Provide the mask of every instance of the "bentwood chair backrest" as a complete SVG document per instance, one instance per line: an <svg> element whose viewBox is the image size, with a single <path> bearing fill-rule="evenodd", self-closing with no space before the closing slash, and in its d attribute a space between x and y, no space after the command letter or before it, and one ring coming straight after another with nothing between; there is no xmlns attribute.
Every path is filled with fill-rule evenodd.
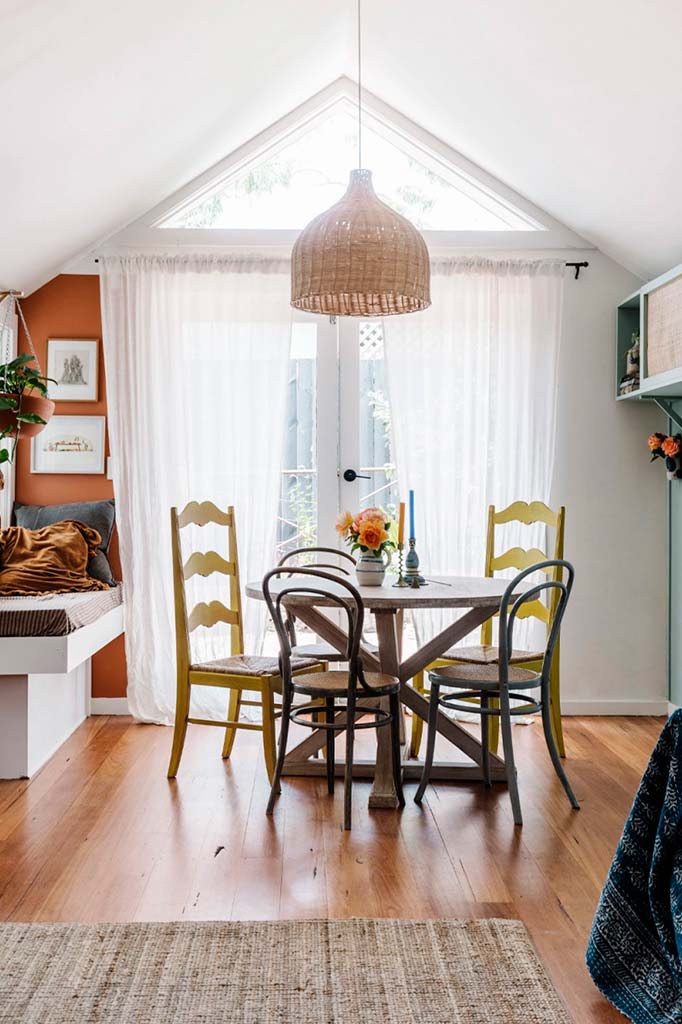
<svg viewBox="0 0 682 1024"><path fill-rule="evenodd" d="M278 566L267 573L263 580L263 594L279 639L281 659L281 675L285 689L291 682L291 667L292 647L291 638L287 625L288 614L285 599L317 597L344 613L347 636L347 644L343 659L348 662L349 686L356 686L358 680L363 688L369 689L365 684L359 652L364 620L364 608L361 596L355 587L342 576L332 572L304 567Z"/></svg>
<svg viewBox="0 0 682 1024"><path fill-rule="evenodd" d="M280 567L291 564L304 568L310 568L333 571L348 576L357 564L355 558L348 553L335 548L325 547L309 547L294 549L284 554L278 563ZM338 561L334 562L335 557Z"/></svg>
<svg viewBox="0 0 682 1024"><path fill-rule="evenodd" d="M513 654L513 633L516 620L523 617L524 610L547 594L551 595L548 603L553 609L551 624L548 632L542 667L542 679L548 685L552 663L564 613L573 585L575 572L570 562L560 559L551 559L530 566L515 577L508 586L503 597L500 610L499 639L499 655L500 681L502 685L508 684L510 660ZM521 584L528 577L540 570L551 578L533 584L521 593Z"/></svg>
<svg viewBox="0 0 682 1024"><path fill-rule="evenodd" d="M296 548L284 554L280 561L278 566L293 565L299 567L324 570L346 576L350 576L357 563L355 558L348 553L335 548L323 547ZM287 628L292 647L297 645L296 624L295 616L289 613L286 619ZM330 660L338 660L336 653L327 653L326 657Z"/></svg>
<svg viewBox="0 0 682 1024"><path fill-rule="evenodd" d="M199 626L212 627L221 622L230 625L231 655L244 654L243 629L234 507L230 506L223 511L210 501L198 502L192 501L179 512L174 506L171 510L171 521L176 637L178 668L187 670L191 664L190 635ZM225 527L227 538L227 559L214 550L192 552L184 561L181 534L188 526L204 527L210 524ZM188 610L186 583L195 576L207 577L215 574L228 578L230 586L221 588L227 591L227 604L217 599L207 602L201 601Z"/></svg>
<svg viewBox="0 0 682 1024"><path fill-rule="evenodd" d="M496 572L508 569L524 570L532 566L538 567L541 563L552 567L543 571L552 578L556 578L556 561L563 559L565 510L563 506L556 512L540 501L517 501L499 511L493 505L489 506L486 548L485 575L491 578ZM508 523L521 523L527 525L544 524L554 530L554 543L552 552L546 552L536 547L526 548L515 546L498 553L496 546L496 527ZM548 633L556 610L558 592L553 591L548 602L544 603L540 598L526 603L519 609L518 618L535 618L543 622ZM493 631L493 620L489 618L483 626L481 640L484 645L492 645Z"/></svg>

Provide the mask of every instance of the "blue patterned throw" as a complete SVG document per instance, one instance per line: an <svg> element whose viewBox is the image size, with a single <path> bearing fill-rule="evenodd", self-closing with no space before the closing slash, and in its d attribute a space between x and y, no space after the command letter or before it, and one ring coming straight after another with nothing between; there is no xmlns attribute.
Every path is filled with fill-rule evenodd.
<svg viewBox="0 0 682 1024"><path fill-rule="evenodd" d="M677 710L665 726L653 752L627 821L599 902L587 951L587 964L593 980L602 993L635 1024L666 1024L682 1020L682 711Z"/></svg>

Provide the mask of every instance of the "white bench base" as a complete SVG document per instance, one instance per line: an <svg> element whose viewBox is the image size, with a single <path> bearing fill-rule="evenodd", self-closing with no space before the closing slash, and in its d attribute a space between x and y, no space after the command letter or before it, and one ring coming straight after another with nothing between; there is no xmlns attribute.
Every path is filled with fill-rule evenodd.
<svg viewBox="0 0 682 1024"><path fill-rule="evenodd" d="M91 660L87 660L68 674L16 675L0 677L0 779L30 778L85 719L89 713L90 681Z"/></svg>
<svg viewBox="0 0 682 1024"><path fill-rule="evenodd" d="M118 606L104 614L95 622L63 637L22 637L0 638L0 775L0 779L31 778L90 713L91 681L91 656L123 632L123 606Z"/></svg>

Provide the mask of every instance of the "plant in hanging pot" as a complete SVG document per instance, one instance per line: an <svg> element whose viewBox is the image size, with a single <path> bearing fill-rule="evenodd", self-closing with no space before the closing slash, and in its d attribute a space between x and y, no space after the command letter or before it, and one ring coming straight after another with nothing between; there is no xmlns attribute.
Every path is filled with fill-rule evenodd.
<svg viewBox="0 0 682 1024"><path fill-rule="evenodd" d="M55 404L47 396L47 387L48 379L40 373L32 354L24 353L10 362L0 365L0 442L12 437L13 443L10 449L3 445L0 449L0 464L13 461L17 443L21 438L34 436L40 433L54 413Z"/></svg>
<svg viewBox="0 0 682 1024"><path fill-rule="evenodd" d="M360 551L361 555L356 566L356 575L358 583L363 586L380 586L384 583L385 571L391 560L391 554L396 546L390 531L394 525L383 509L375 507L366 509L354 516L349 512L342 512L337 519L336 530L351 547L351 552Z"/></svg>

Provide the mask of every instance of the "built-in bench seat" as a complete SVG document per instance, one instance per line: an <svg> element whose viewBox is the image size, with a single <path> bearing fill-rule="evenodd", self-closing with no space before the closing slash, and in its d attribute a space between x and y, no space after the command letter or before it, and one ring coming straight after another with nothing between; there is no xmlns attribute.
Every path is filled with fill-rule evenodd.
<svg viewBox="0 0 682 1024"><path fill-rule="evenodd" d="M32 776L90 713L91 685L91 657L123 632L123 589L121 585L105 591L29 597L0 597L0 778L20 778Z"/></svg>

